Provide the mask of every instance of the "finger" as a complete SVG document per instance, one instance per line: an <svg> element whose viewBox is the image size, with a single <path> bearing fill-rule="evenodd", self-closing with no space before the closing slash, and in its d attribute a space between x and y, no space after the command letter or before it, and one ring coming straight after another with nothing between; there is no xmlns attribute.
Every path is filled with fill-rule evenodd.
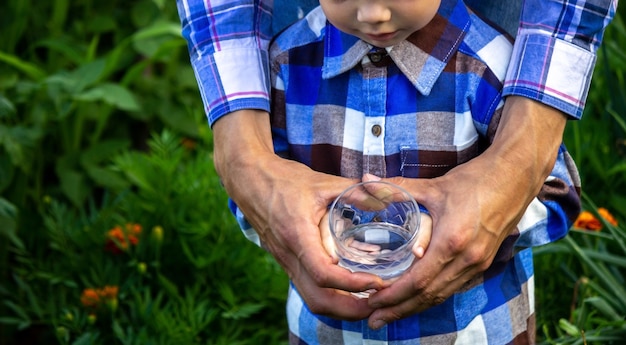
<svg viewBox="0 0 626 345"><path fill-rule="evenodd" d="M404 189L421 205L428 209L432 217L437 218L436 213L440 213L437 208L443 207L442 201L444 196L442 186L444 182L442 177L430 179L397 177L386 178L382 178L369 174L363 176L362 181L382 181L391 183Z"/></svg>
<svg viewBox="0 0 626 345"><path fill-rule="evenodd" d="M304 273L309 276L316 286L327 288L332 288L352 292L360 292L370 290L380 290L386 286L381 278L372 274L360 272L352 272L337 265L335 259L324 253L315 253L311 251L306 253L299 257L299 261L301 264L299 274Z"/></svg>
<svg viewBox="0 0 626 345"><path fill-rule="evenodd" d="M364 184L364 188L371 196L385 204L388 204L394 202L402 202L410 200L410 197L405 194L411 194L407 191L404 193L403 187L396 183L392 182L392 179L381 179L381 178L371 174L365 174L362 179L362 182L385 182L383 183L368 183Z"/></svg>
<svg viewBox="0 0 626 345"><path fill-rule="evenodd" d="M432 230L432 218L428 215L422 212L420 216L420 221L419 230L417 235L417 239L413 247L413 252L415 256L419 259L423 257L425 252L429 245L431 240Z"/></svg>
<svg viewBox="0 0 626 345"><path fill-rule="evenodd" d="M361 320L368 317L372 313L373 309L368 305L367 300L358 298L351 294L344 291L328 288L321 288L317 286L310 276L303 274L293 280L295 286L310 311L315 314L322 315L338 319L352 321Z"/></svg>
<svg viewBox="0 0 626 345"><path fill-rule="evenodd" d="M368 319L368 325L374 329L378 329L386 324L412 315L444 302L451 296L462 288L467 282L473 278L475 274L468 270L462 275L452 280L442 279L434 279L428 286L418 290L418 293L409 298L387 307L378 308L372 313ZM406 281L406 279L400 279L387 289L379 291L370 296L370 305L375 308L376 304L371 302L374 297L381 297L383 294L392 295L400 293L400 288L409 291L411 283ZM457 271L457 267L448 266L441 272L441 276L448 276Z"/></svg>
<svg viewBox="0 0 626 345"><path fill-rule="evenodd" d="M326 213L320 222L320 232L322 239L322 243L328 255L333 259L333 263L337 263L339 258L336 252L336 244L330 229L329 219L329 215L330 214Z"/></svg>
<svg viewBox="0 0 626 345"><path fill-rule="evenodd" d="M360 185L352 185L350 188L342 192L340 196L339 196L344 203L358 208L364 210L378 210L386 208L386 204L383 200L384 196L388 195L393 192L389 189L386 191L379 191L380 196L375 194L376 190L370 186Z"/></svg>

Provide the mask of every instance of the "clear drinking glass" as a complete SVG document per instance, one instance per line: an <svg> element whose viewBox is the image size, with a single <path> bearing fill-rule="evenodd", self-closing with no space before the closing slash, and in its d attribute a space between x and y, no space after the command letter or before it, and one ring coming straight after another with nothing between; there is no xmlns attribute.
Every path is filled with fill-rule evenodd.
<svg viewBox="0 0 626 345"><path fill-rule="evenodd" d="M420 224L420 209L414 198L404 189L391 183L379 181L360 182L350 187L340 194L331 206L329 214L329 222L330 230L335 246L335 250L339 260L339 265L353 272L365 272L375 274L386 280L394 278L402 274L411 264L415 258L412 248L417 238ZM356 294L360 297L368 297L368 292Z"/></svg>

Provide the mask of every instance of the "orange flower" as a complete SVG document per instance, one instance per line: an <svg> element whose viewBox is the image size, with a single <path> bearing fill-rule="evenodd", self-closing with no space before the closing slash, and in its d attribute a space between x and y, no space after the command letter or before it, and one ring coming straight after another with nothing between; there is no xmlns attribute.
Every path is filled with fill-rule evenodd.
<svg viewBox="0 0 626 345"><path fill-rule="evenodd" d="M86 307L93 308L97 307L100 303L100 297L96 289L89 288L83 290L80 300L81 300L81 304Z"/></svg>
<svg viewBox="0 0 626 345"><path fill-rule="evenodd" d="M107 235L108 239L105 245L105 249L113 253L118 254L124 251L128 250L129 243L133 245L137 245L139 240L137 236L139 236L142 230L141 224L131 223L126 223L124 230L120 226L116 226L108 231Z"/></svg>
<svg viewBox="0 0 626 345"><path fill-rule="evenodd" d="M187 150L190 151L194 150L196 148L197 144L195 140L188 138L183 138L181 141L182 146Z"/></svg>
<svg viewBox="0 0 626 345"><path fill-rule="evenodd" d="M600 208L599 207L598 212L602 218L603 218L609 223L614 226L616 226L619 224L618 223L611 213L606 209L604 208Z"/></svg>
<svg viewBox="0 0 626 345"><path fill-rule="evenodd" d="M574 224L574 227L587 230L598 231L602 229L603 225L601 221L597 218L590 212L586 211L582 211L579 215ZM607 209L603 208L598 208L598 214L608 222L616 227L617 222L613 216L609 213Z"/></svg>
<svg viewBox="0 0 626 345"><path fill-rule="evenodd" d="M82 305L88 308L92 309L96 309L105 304L109 306L117 306L117 297L119 289L117 286L106 286L102 288L88 288L84 289L80 298Z"/></svg>

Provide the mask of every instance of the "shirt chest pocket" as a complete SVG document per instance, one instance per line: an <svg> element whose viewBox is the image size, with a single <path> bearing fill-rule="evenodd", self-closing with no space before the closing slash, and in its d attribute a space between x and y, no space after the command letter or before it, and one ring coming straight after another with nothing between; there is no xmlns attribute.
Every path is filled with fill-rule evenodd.
<svg viewBox="0 0 626 345"><path fill-rule="evenodd" d="M453 145L427 146L400 146L400 172L402 177L417 178L433 178L443 175L453 168L470 160L478 155L480 151L480 144L477 140L463 148Z"/></svg>

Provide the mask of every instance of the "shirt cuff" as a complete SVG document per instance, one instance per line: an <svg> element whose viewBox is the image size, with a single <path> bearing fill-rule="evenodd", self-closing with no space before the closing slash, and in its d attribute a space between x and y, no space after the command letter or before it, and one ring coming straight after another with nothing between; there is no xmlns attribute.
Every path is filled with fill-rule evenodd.
<svg viewBox="0 0 626 345"><path fill-rule="evenodd" d="M259 235L256 231L252 226L246 219L244 215L231 198L228 202L230 211L233 213L240 228L245 237L250 241L254 243L261 248L261 243Z"/></svg>
<svg viewBox="0 0 626 345"><path fill-rule="evenodd" d="M192 59L191 63L198 82L198 86L208 119L211 126L221 117L233 111L244 109L257 109L269 111L269 91L268 52L257 49L228 49L204 56L200 55Z"/></svg>
<svg viewBox="0 0 626 345"><path fill-rule="evenodd" d="M577 119L581 119L587 97L596 60L595 54L576 45L550 36L534 30L521 30L517 37L505 81L503 92L503 96L516 95L523 96L538 101L555 108Z"/></svg>

